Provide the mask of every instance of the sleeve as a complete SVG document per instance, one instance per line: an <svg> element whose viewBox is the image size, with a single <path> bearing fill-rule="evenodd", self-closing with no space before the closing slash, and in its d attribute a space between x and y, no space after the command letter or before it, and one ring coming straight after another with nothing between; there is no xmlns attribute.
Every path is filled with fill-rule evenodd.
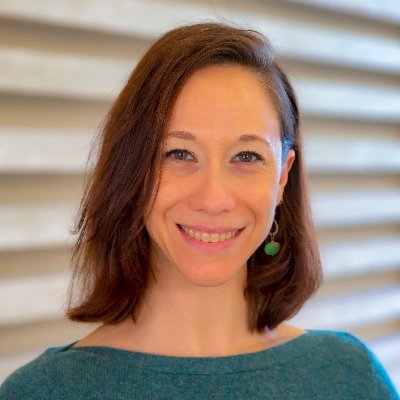
<svg viewBox="0 0 400 400"><path fill-rule="evenodd" d="M368 373L369 373L370 379L369 378L371 400L400 400L399 395L387 372L378 358L368 346L368 345L356 336L350 333L346 334L363 349L363 353L366 357Z"/></svg>
<svg viewBox="0 0 400 400"><path fill-rule="evenodd" d="M372 393L374 394L373 399L386 400L400 400L399 394L398 393L386 370L373 352L367 348L370 360L371 372L372 376L371 380L372 384Z"/></svg>
<svg viewBox="0 0 400 400"><path fill-rule="evenodd" d="M35 360L21 367L8 376L4 382L0 385L0 400L46 400L50 399L49 386L48 386L46 370L42 363L37 363Z"/></svg>

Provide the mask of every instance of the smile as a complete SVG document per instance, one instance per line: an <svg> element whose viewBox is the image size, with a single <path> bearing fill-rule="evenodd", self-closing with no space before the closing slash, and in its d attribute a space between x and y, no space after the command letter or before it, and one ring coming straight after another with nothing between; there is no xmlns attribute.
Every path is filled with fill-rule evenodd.
<svg viewBox="0 0 400 400"><path fill-rule="evenodd" d="M219 233L210 233L202 232L197 230L186 228L186 227L182 225L178 225L181 230L182 230L188 235L192 238L207 243L213 243L222 242L226 240L228 240L235 236L239 230L240 229L229 232Z"/></svg>

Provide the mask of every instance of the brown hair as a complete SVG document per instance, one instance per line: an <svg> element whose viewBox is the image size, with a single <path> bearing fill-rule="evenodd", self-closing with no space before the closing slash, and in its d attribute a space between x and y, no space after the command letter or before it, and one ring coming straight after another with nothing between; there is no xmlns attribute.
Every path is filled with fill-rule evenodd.
<svg viewBox="0 0 400 400"><path fill-rule="evenodd" d="M221 23L198 23L177 28L167 33L154 43L137 65L108 113L101 130L98 159L86 185L73 233L79 234L72 255L73 275L68 292L67 318L74 321L115 324L129 317L135 322L141 302L154 274L150 259L151 241L144 224L146 213L150 212L158 190L164 131L179 91L190 75L201 68L215 64L230 64L243 66L253 71L262 81L274 99L281 118L282 162L290 148L294 149L296 156L286 184L282 206L277 208L275 217L279 225L279 232L275 240L281 243L281 249L275 257L265 255L262 244L249 259L245 294L248 304L248 324L250 330L274 329L277 325L295 315L306 301L316 292L322 281L322 273L317 243L308 200L301 139L299 128L299 110L292 86L276 62L271 45L265 36L255 31ZM73 305L73 290L78 280L80 284L78 305Z"/></svg>

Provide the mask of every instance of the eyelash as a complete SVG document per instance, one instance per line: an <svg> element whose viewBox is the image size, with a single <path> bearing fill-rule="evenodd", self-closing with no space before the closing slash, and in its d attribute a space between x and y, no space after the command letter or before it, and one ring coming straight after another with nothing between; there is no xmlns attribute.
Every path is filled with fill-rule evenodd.
<svg viewBox="0 0 400 400"><path fill-rule="evenodd" d="M253 151L247 150L248 151L243 151L237 154L235 157L243 154L255 156L258 159L254 161L265 161L264 157L262 156L258 153ZM185 149L172 149L165 153L165 158L167 158L171 156L173 154L177 152L185 152L189 154L193 157L193 155L189 150ZM184 160L174 159L174 161L191 161L189 160ZM252 162L243 162L246 164L250 164Z"/></svg>

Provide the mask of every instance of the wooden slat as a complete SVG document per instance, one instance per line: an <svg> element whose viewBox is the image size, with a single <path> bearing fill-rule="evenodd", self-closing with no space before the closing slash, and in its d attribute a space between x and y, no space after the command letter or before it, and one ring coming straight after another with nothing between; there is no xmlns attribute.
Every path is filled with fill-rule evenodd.
<svg viewBox="0 0 400 400"><path fill-rule="evenodd" d="M364 325L375 324L400 318L400 285L398 284L378 289L363 290L359 293L353 293L347 294L341 293L327 297L323 297L318 294L306 303L298 314L290 320L294 325L306 326L317 329L330 329L347 330Z"/></svg>
<svg viewBox="0 0 400 400"><path fill-rule="evenodd" d="M33 321L40 319L51 319L60 318L63 314L63 306L69 278L69 273L59 273L57 274L10 279L3 279L0 283L0 326L9 324Z"/></svg>
<svg viewBox="0 0 400 400"><path fill-rule="evenodd" d="M378 86L371 86L360 84L354 84L350 85L346 83L336 82L329 80L294 80L294 86L304 113L317 116L322 115L326 117L352 118L379 121L389 121L396 122L400 121L400 90L397 88L382 88Z"/></svg>
<svg viewBox="0 0 400 400"><path fill-rule="evenodd" d="M61 248L54 248L35 250L25 250L21 252L16 251L4 252L0 252L0 281L4 279L9 279L22 278L37 275L35 274L42 276L47 274L51 274L68 271L70 267L71 249L67 247ZM1 340L0 342L0 350L1 348Z"/></svg>
<svg viewBox="0 0 400 400"><path fill-rule="evenodd" d="M15 2L4 2L0 4L0 15L9 18L101 31L107 31L112 33L156 37L168 30L181 24L207 19L219 20L218 14L229 20L261 30L269 36L281 54L291 58L304 59L368 69L400 73L400 43L396 40L348 31L330 28L322 25L303 24L269 15L266 8L264 13L252 13L250 9L246 15L232 6L228 8L216 5L212 7L192 3L176 2L172 8L168 2L156 1L132 1L128 2L116 1L111 3L105 0L91 0L79 1L79 5L74 1L59 1L49 6L45 0L37 0L34 4L27 0Z"/></svg>
<svg viewBox="0 0 400 400"><path fill-rule="evenodd" d="M400 272L399 268L391 270L386 270L380 271L378 266L375 270L363 272L359 270L357 274L347 276L337 277L333 279L328 275L324 273L324 284L319 289L318 295L319 299L324 298L333 299L334 296L340 297L344 294L368 292L373 289L379 290L388 287L390 287L395 284L400 284ZM387 326L387 321L384 322Z"/></svg>
<svg viewBox="0 0 400 400"><path fill-rule="evenodd" d="M46 348L50 346L56 346L65 343L69 343L82 338L102 324L100 323L80 323L70 321L64 317L52 319L38 319L34 321L16 324L5 325L1 327L0 355L0 359L13 353L17 354L29 351L34 348ZM29 341L26 341L27 337L29 337Z"/></svg>
<svg viewBox="0 0 400 400"><path fill-rule="evenodd" d="M366 343L371 349L385 368L397 391L400 393L400 335L398 331L396 333L387 337L382 337L381 339L374 341Z"/></svg>
<svg viewBox="0 0 400 400"><path fill-rule="evenodd" d="M121 88L130 71L130 65L126 62L71 55L55 54L42 52L16 49L0 48L0 91L7 93L20 94L37 94L49 96L74 97L89 100L111 101ZM136 61L131 63L134 65Z"/></svg>
<svg viewBox="0 0 400 400"><path fill-rule="evenodd" d="M374 139L370 138L365 138L361 140L358 138L327 137L324 135L308 137L306 132L304 147L305 159L308 171L319 173L354 173L365 174L400 173L400 141L396 138L391 139L379 138Z"/></svg>
<svg viewBox="0 0 400 400"><path fill-rule="evenodd" d="M64 202L69 202L74 203L79 201L83 194L84 180L84 175L80 173L78 174L52 174L48 172L42 174L25 172L17 174L5 173L0 176L0 209L2 205L8 206L12 204L15 206L21 205L50 204Z"/></svg>
<svg viewBox="0 0 400 400"><path fill-rule="evenodd" d="M64 203L60 204L54 204L28 205L17 206L13 205L0 207L0 225L2 228L0 231L0 251L31 249L43 247L67 246L72 244L72 236L68 233L72 226L74 215L78 207L77 203Z"/></svg>
<svg viewBox="0 0 400 400"><path fill-rule="evenodd" d="M56 132L44 129L38 130L7 129L3 131L0 127L0 140L3 144L0 148L0 172L7 173L27 173L32 174L43 173L50 173L54 174L65 173L83 173L86 165L90 149L94 136L86 132L82 132L75 130L58 130Z"/></svg>
<svg viewBox="0 0 400 400"><path fill-rule="evenodd" d="M385 364L391 371L400 370L400 332L386 337L383 337L377 340L372 341L368 344L372 350Z"/></svg>
<svg viewBox="0 0 400 400"><path fill-rule="evenodd" d="M362 337L365 341L369 342L373 342L393 335L397 335L400 331L400 319L397 319L389 321L376 325L362 326L360 328L356 328L352 329L352 332L360 337Z"/></svg>
<svg viewBox="0 0 400 400"><path fill-rule="evenodd" d="M110 104L106 102L90 102L73 98L41 96L14 93L0 94L0 127L4 133L8 129L45 130L43 131L72 130L92 132L99 124L107 112Z"/></svg>
<svg viewBox="0 0 400 400"><path fill-rule="evenodd" d="M327 279L333 279L351 277L364 274L373 273L383 273L389 271L400 271L400 237L397 235L387 235L360 239L354 238L350 240L337 240L319 243L321 254L322 263L324 267L324 274Z"/></svg>
<svg viewBox="0 0 400 400"><path fill-rule="evenodd" d="M324 8L330 11L338 11L354 15L367 17L376 20L385 21L397 24L400 24L400 9L398 0L386 0L382 1L370 0L354 0L350 1L346 0L285 0L290 3L298 5L298 4L309 5Z"/></svg>
<svg viewBox="0 0 400 400"><path fill-rule="evenodd" d="M339 139L344 140L357 138L361 141L365 139L369 140L379 138L383 141L387 140L394 141L399 139L400 128L398 124L393 124L388 121L384 121L372 123L369 121L359 121L343 119L344 120L338 119L334 117L330 118L323 118L304 116L302 120L302 129L305 137L323 137L334 140Z"/></svg>
<svg viewBox="0 0 400 400"><path fill-rule="evenodd" d="M69 97L90 100L111 102L122 87L135 63L120 62L101 59L55 55L23 50L16 50L0 49L0 91L16 94L30 94L63 97ZM322 81L307 79L300 80L294 79L293 83L300 99L300 103L305 114L329 117L357 118L382 121L400 121L400 90L395 88L386 88L357 84L350 85L326 80Z"/></svg>
<svg viewBox="0 0 400 400"><path fill-rule="evenodd" d="M370 190L360 191L343 191L316 193L312 193L311 203L314 219L317 225L321 229L339 227L343 228L353 226L358 226L378 224L392 224L400 222L400 191L397 189L391 189L375 191L371 188Z"/></svg>

